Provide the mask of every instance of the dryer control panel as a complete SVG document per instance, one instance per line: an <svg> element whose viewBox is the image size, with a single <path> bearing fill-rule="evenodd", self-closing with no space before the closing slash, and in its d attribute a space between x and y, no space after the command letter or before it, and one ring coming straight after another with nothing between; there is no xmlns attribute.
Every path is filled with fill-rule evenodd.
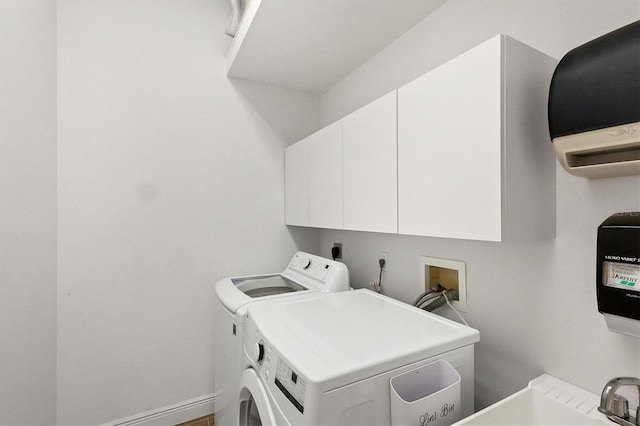
<svg viewBox="0 0 640 426"><path fill-rule="evenodd" d="M302 415L305 411L305 398L307 390L307 380L298 373L274 348L267 340L249 314L243 340L244 368L251 366L270 389L275 393L279 393L285 399Z"/></svg>
<svg viewBox="0 0 640 426"><path fill-rule="evenodd" d="M287 398L296 408L300 413L304 414L304 403L306 387L306 381L301 377L288 365L280 358L277 359L277 367L275 379L275 384L283 393Z"/></svg>

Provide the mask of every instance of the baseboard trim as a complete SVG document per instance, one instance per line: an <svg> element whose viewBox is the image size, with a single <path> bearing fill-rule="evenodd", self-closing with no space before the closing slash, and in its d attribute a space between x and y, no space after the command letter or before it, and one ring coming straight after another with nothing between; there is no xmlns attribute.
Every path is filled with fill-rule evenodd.
<svg viewBox="0 0 640 426"><path fill-rule="evenodd" d="M100 425L104 426L171 426L204 416L209 415L214 412L217 396L214 394L209 394L186 401L141 413L125 418Z"/></svg>

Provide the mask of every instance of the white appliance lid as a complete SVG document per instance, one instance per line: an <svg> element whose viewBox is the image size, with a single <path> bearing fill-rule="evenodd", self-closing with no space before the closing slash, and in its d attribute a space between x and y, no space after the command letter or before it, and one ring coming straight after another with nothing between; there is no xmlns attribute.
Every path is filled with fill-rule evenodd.
<svg viewBox="0 0 640 426"><path fill-rule="evenodd" d="M296 252L283 273L227 278L220 280L216 285L215 289L218 300L230 311L235 313L242 306L254 301L291 295L298 293L304 293L318 291L345 291L349 289L348 269L342 263L303 252Z"/></svg>
<svg viewBox="0 0 640 426"><path fill-rule="evenodd" d="M322 295L294 300L280 299L250 306L249 315L267 340L297 372L315 383L340 378L339 383L348 383L477 342L480 334L476 330L365 289Z"/></svg>
<svg viewBox="0 0 640 426"><path fill-rule="evenodd" d="M231 281L238 290L250 297L255 298L263 297L280 294L308 290L307 288L279 274L274 274L265 276L247 277L231 278Z"/></svg>

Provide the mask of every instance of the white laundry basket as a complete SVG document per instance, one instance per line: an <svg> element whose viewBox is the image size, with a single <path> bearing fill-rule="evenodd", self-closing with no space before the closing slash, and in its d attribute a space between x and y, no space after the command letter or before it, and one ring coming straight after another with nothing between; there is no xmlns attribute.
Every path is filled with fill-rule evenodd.
<svg viewBox="0 0 640 426"><path fill-rule="evenodd" d="M456 422L462 418L461 404L460 375L449 363L443 360L439 360L390 378L391 398L391 424L395 426L434 426L449 425Z"/></svg>

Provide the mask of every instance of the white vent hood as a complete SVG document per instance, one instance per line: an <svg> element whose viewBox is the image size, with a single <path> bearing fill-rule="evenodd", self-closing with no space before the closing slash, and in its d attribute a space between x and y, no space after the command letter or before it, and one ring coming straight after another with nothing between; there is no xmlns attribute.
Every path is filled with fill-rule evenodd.
<svg viewBox="0 0 640 426"><path fill-rule="evenodd" d="M251 0L246 4L244 13L228 55L228 76L319 94L324 93L361 64L381 50L443 4L447 0Z"/></svg>

